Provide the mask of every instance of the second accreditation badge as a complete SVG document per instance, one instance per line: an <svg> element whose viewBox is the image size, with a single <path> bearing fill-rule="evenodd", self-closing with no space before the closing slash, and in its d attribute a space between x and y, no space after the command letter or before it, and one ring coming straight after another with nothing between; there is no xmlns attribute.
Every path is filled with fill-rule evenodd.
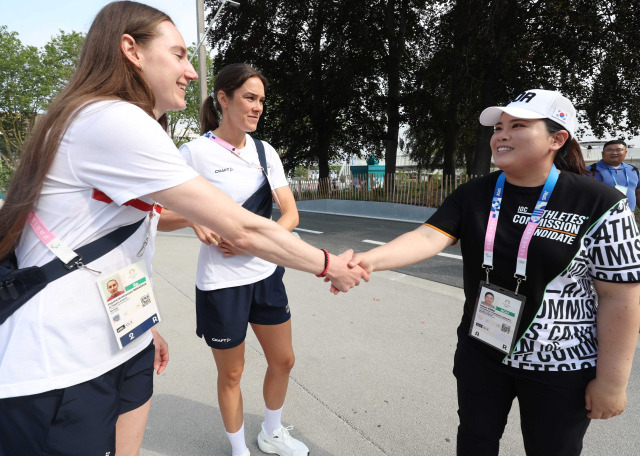
<svg viewBox="0 0 640 456"><path fill-rule="evenodd" d="M511 352L513 348L521 315L521 310L527 297L515 293L511 291L483 281L480 286L469 334L473 337L507 354Z"/></svg>

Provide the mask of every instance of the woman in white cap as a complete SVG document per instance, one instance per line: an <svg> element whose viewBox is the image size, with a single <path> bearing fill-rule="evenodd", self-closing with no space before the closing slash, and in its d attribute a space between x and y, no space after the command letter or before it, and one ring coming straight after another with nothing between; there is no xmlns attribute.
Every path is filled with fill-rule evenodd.
<svg viewBox="0 0 640 456"><path fill-rule="evenodd" d="M586 177L582 153L574 135L575 110L571 102L556 91L530 90L519 95L505 107L489 107L480 116L481 124L495 127L491 142L493 161L500 170L460 186L424 225L378 248L354 256L352 262L370 271L399 268L428 258L462 239L465 301L454 365L457 382L460 424L458 428L457 449L458 455L498 455L500 441L514 397L518 398L526 455L580 455L583 438L591 419L606 419L623 413L626 405L626 391L640 323L640 275L639 234L625 195ZM490 291L494 296L493 308L478 305L479 298Z"/></svg>

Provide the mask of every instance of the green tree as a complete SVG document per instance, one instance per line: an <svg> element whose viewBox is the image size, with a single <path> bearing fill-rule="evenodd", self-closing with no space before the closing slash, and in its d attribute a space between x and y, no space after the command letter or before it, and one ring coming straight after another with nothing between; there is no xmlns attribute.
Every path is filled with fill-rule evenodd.
<svg viewBox="0 0 640 456"><path fill-rule="evenodd" d="M82 34L76 32L66 33L62 31L41 49L31 46L24 46L19 39L17 33L8 31L7 26L0 26L0 53L3 57L0 62L0 191L6 189L20 157L20 153L29 131L38 114L44 111L48 105L62 88L75 69L84 38Z"/></svg>
<svg viewBox="0 0 640 456"><path fill-rule="evenodd" d="M360 19L348 2L317 0L245 0L238 9L226 8L209 40L219 53L215 63L216 69L233 62L246 62L254 65L263 71L269 80L265 112L256 135L267 140L280 151L286 169L291 170L297 165L317 162L321 178L329 176L329 161L345 155L360 155L364 149L379 148L381 143L370 145L365 140L363 119L369 122L371 118L366 112L367 101L361 98L365 85L375 86L363 62L365 57L356 53L349 45L349 34L356 30L348 24L357 24ZM206 1L215 12L221 2Z"/></svg>
<svg viewBox="0 0 640 456"><path fill-rule="evenodd" d="M167 113L168 123L168 133L178 147L192 139L190 135L194 134L198 135L200 128L199 116L200 106L200 100L199 81L193 81L187 86L185 99L186 103L186 109L179 111L171 111ZM210 93L213 88L213 74L212 70L213 62L213 58L207 53L207 87ZM194 67L197 73L199 70L199 63L196 55L192 61ZM187 49L190 56L195 51L195 43Z"/></svg>
<svg viewBox="0 0 640 456"><path fill-rule="evenodd" d="M46 44L40 52L40 58L44 77L42 90L45 95L45 100L44 104L48 105L66 85L76 68L84 40L84 34L73 31L69 33L60 30L58 35L53 37L50 42Z"/></svg>
<svg viewBox="0 0 640 456"><path fill-rule="evenodd" d="M328 176L330 160L347 155L385 155L388 171L394 173L405 100L411 96L411 75L417 59L418 44L424 37L422 31L433 8L428 0L354 0L346 1L296 0L280 1L245 1L239 9L225 12L211 40L217 45L222 57L216 65L234 61L248 61L262 68L271 81L268 97L268 120L262 130L284 153L285 165L292 167L299 163L318 163L321 178ZM221 2L209 1L214 10Z"/></svg>
<svg viewBox="0 0 640 456"><path fill-rule="evenodd" d="M637 3L629 0L551 0L544 2L529 0L515 2L508 0L458 0L440 2L441 14L431 32L433 39L422 53L430 57L421 62L416 83L416 101L409 108L410 132L408 136L412 155L422 163L444 168L444 174L453 174L458 166L466 164L469 174L486 174L489 170L490 160L489 140L492 129L480 126L477 119L483 108L492 105L506 103L523 90L531 88L557 89L569 96L596 134L621 128L623 116L628 120L627 132L638 128L638 76L637 71L638 31Z"/></svg>
<svg viewBox="0 0 640 456"><path fill-rule="evenodd" d="M602 1L599 5L599 12L602 17L602 28L598 31L606 37L604 48L599 54L598 63L593 69L593 83L590 95L583 104L587 118L594 134L601 136L607 133L611 135L630 138L640 134L640 75L638 61L640 54L640 4L635 0Z"/></svg>
<svg viewBox="0 0 640 456"><path fill-rule="evenodd" d="M23 46L16 32L9 32L6 26L0 26L0 53L3 57L0 61L0 132L2 147L2 159L1 166L13 169L17 163L19 152L23 144L30 126L35 118L36 114L45 102L46 96L42 89L43 73L37 48L30 46Z"/></svg>
<svg viewBox="0 0 640 456"><path fill-rule="evenodd" d="M372 34L371 39L361 43L377 43L377 64L373 68L382 69L381 76L385 90L378 95L383 101L385 120L381 127L384 131L385 169L386 173L395 173L400 127L404 121L402 114L406 100L412 96L413 88L410 84L413 69L418 58L419 43L424 39L425 26L433 16L432 6L429 2L422 0L385 0L373 5L375 10L379 12L369 26ZM376 40L374 36L379 36L383 39Z"/></svg>

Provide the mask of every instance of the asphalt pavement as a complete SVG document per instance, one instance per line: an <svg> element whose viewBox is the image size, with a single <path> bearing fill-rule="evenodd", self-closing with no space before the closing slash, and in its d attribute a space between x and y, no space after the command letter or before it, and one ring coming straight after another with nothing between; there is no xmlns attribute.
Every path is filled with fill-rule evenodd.
<svg viewBox="0 0 640 456"><path fill-rule="evenodd" d="M291 307L296 364L292 372L283 417L284 425L293 425L292 435L308 444L312 456L454 455L457 423L457 404L452 366L456 340L455 330L461 317L463 300L462 289L396 272L375 272L370 282L337 297L329 293L327 284L310 274L288 269L284 277ZM159 330L170 345L171 360L165 372L156 378L154 397L141 454L145 456L229 456L231 452L217 405L215 365L209 348L195 334L194 283L199 242L189 231L161 233L157 237L153 276L162 318ZM587 434L583 456L634 456L638 454L640 421L640 364L635 362L628 393L628 409L624 414L611 420L594 422ZM262 381L266 366L264 355L253 333L248 330L245 369L242 382L247 442L253 456L263 455L255 441L263 418ZM513 456L524 455L516 401L513 407L501 446L501 455Z"/></svg>
<svg viewBox="0 0 640 456"><path fill-rule="evenodd" d="M417 228L424 222L412 222L366 218L307 212L299 212L300 220L296 231L305 241L318 248L325 248L334 253L340 253L350 248L358 252L369 250L380 244L388 242L400 235ZM462 259L460 245L458 244L445 249L441 254L427 260L399 269L402 273L462 288L463 284L462 271ZM274 211L274 220L279 217L278 211Z"/></svg>

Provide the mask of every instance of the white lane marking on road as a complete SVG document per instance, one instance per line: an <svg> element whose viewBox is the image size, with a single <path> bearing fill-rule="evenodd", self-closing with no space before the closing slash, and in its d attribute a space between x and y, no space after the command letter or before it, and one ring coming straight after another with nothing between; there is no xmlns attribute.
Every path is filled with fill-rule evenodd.
<svg viewBox="0 0 640 456"><path fill-rule="evenodd" d="M462 261L463 257L459 255L444 253L438 253L437 255L445 257L457 259Z"/></svg>
<svg viewBox="0 0 640 456"><path fill-rule="evenodd" d="M323 234L323 232L311 230L299 228L294 228L294 230L308 233L317 234Z"/></svg>
<svg viewBox="0 0 640 456"><path fill-rule="evenodd" d="M451 254L445 253L438 253L437 255L445 257L450 258L461 260L463 259L462 256L458 255ZM378 241L371 240L364 240L361 242L368 243L378 245L383 245L387 243Z"/></svg>

